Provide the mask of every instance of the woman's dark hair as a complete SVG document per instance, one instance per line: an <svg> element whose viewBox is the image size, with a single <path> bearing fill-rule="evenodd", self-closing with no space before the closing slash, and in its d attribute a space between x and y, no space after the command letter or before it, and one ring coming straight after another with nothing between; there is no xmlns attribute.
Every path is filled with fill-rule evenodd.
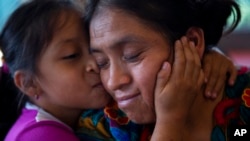
<svg viewBox="0 0 250 141"><path fill-rule="evenodd" d="M34 0L24 4L15 10L6 23L1 33L0 38L0 49L2 50L5 63L7 63L8 69L11 71L8 73L3 73L0 78L0 96L1 100L0 115L1 115L0 122L0 140L2 140L7 132L19 115L21 108L25 102L29 99L21 94L17 89L14 84L12 77L15 71L20 70L26 71L31 76L35 75L38 71L36 65L42 53L46 48L50 42L51 42L55 32L59 29L66 23L67 17L62 20L61 16L71 16L72 12L74 13L78 13L77 9L75 8L73 4L66 0ZM19 101L15 101L18 97Z"/></svg>
<svg viewBox="0 0 250 141"><path fill-rule="evenodd" d="M206 46L216 45L222 36L228 18L232 13L234 19L227 33L231 33L238 24L241 18L240 10L238 4L233 0L88 0L87 4L86 11L85 19L88 24L95 13L102 8L112 8L121 10L129 13L136 16L144 22L148 23L152 27L159 29L159 31L166 35L172 43L176 40L183 36L190 27L194 26L202 28L204 32Z"/></svg>

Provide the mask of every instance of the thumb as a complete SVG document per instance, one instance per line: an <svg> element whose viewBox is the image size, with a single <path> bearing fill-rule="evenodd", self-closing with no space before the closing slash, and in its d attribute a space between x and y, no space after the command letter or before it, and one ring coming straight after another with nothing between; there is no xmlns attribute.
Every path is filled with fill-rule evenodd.
<svg viewBox="0 0 250 141"><path fill-rule="evenodd" d="M157 75L157 77L155 89L155 94L157 94L161 93L164 88L166 85L170 77L171 71L171 67L169 63L170 62L164 62L160 70Z"/></svg>

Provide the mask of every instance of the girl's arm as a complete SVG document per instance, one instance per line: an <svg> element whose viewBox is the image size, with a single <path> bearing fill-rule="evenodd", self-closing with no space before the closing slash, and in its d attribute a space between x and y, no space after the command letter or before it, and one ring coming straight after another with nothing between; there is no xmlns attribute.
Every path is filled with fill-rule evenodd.
<svg viewBox="0 0 250 141"><path fill-rule="evenodd" d="M203 67L207 84L206 83L205 95L207 98L211 98L214 99L217 97L217 93L224 87L225 81L227 81L229 85L233 85L235 80L237 76L237 69L232 60L223 54L218 48L214 47L211 49L207 51L209 52L205 54L203 61L202 67Z"/></svg>

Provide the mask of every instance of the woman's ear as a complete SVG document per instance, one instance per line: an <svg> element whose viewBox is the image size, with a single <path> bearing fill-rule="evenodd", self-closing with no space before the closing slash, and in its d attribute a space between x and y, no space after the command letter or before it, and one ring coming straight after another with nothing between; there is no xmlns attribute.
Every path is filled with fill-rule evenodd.
<svg viewBox="0 0 250 141"><path fill-rule="evenodd" d="M40 95L39 92L39 87L32 77L28 73L24 71L19 70L14 73L14 82L15 84L22 92L30 97L35 97L39 95Z"/></svg>
<svg viewBox="0 0 250 141"><path fill-rule="evenodd" d="M202 29L197 27L192 27L188 29L186 33L186 35L189 40L189 41L193 41L195 45L195 46L197 49L200 57L201 59L204 53L205 47L204 33Z"/></svg>

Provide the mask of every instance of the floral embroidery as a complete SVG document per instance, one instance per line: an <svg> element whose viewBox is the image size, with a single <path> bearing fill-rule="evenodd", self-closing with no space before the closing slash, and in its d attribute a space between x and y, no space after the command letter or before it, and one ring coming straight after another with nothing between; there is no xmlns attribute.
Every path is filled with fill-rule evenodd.
<svg viewBox="0 0 250 141"><path fill-rule="evenodd" d="M244 74L250 71L250 67L244 66L239 66L238 70L238 74Z"/></svg>
<svg viewBox="0 0 250 141"><path fill-rule="evenodd" d="M152 134L152 129L151 131L152 127L148 126L144 126L144 127L141 134L140 141L150 141Z"/></svg>
<svg viewBox="0 0 250 141"><path fill-rule="evenodd" d="M115 121L120 125L124 125L128 124L129 120L127 116L122 113L119 109L116 103L117 102L112 102L110 103L105 107L104 112L106 116L109 116L107 117Z"/></svg>
<svg viewBox="0 0 250 141"><path fill-rule="evenodd" d="M214 111L214 115L216 122L216 124L222 126L226 126L228 124L229 120L235 118L239 116L239 109L241 102L242 102L240 98L235 98L237 99L225 99L219 103L216 107Z"/></svg>
<svg viewBox="0 0 250 141"><path fill-rule="evenodd" d="M250 108L250 89L248 88L247 87L244 91L243 96L242 94L242 99L244 102L246 107Z"/></svg>

